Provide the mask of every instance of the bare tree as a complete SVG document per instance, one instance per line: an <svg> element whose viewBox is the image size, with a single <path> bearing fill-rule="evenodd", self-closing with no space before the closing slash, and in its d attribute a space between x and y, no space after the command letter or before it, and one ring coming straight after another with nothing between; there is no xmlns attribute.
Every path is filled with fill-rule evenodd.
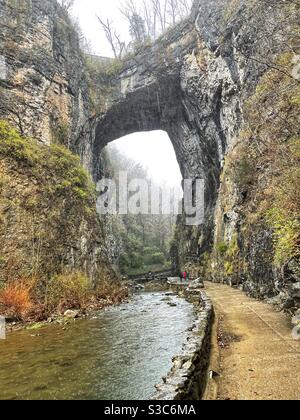
<svg viewBox="0 0 300 420"><path fill-rule="evenodd" d="M160 26L160 33L164 32L166 30L167 26L167 10L168 0L151 0L152 7Z"/></svg>
<svg viewBox="0 0 300 420"><path fill-rule="evenodd" d="M168 12L170 16L172 25L175 25L176 23L177 17L178 5L178 1L176 0L169 0L168 3Z"/></svg>
<svg viewBox="0 0 300 420"><path fill-rule="evenodd" d="M157 15L154 9L153 9L149 0L143 0L143 4L142 6L143 12L143 16L145 23L148 37L155 40L157 35Z"/></svg>
<svg viewBox="0 0 300 420"><path fill-rule="evenodd" d="M113 52L115 58L117 59L121 59L123 55L126 51L126 47L125 43L121 40L120 36L115 29L113 25L113 22L107 18L106 22L98 16L97 17L99 22L103 30Z"/></svg>
<svg viewBox="0 0 300 420"><path fill-rule="evenodd" d="M179 21L185 18L190 14L192 5L192 0L166 0L166 14L167 26L174 25Z"/></svg>
<svg viewBox="0 0 300 420"><path fill-rule="evenodd" d="M144 20L148 37L155 40L159 34L163 33L168 27L173 26L179 21L188 16L190 12L192 4L192 0L144 0L137 2L137 0L125 0L120 8L120 12L130 24L132 17L138 15Z"/></svg>
<svg viewBox="0 0 300 420"><path fill-rule="evenodd" d="M127 0L125 1L124 1L119 10L120 10L121 14L128 20L132 14L139 14L140 12L140 10L135 0Z"/></svg>
<svg viewBox="0 0 300 420"><path fill-rule="evenodd" d="M193 2L193 0L177 0L178 4L179 12L182 17L186 17L190 14Z"/></svg>
<svg viewBox="0 0 300 420"><path fill-rule="evenodd" d="M58 2L63 8L64 9L67 11L71 10L72 6L73 7L75 0L58 0Z"/></svg>
<svg viewBox="0 0 300 420"><path fill-rule="evenodd" d="M192 0L124 0L120 8L120 12L127 21L129 25L130 31L134 44L140 44L149 39L155 39L169 27L174 25L179 21L186 17L190 13ZM114 28L113 21L108 18L105 20L98 16L98 19L113 52L115 58L120 59L126 52L128 46L121 40L120 36ZM69 0L60 0L66 2Z"/></svg>

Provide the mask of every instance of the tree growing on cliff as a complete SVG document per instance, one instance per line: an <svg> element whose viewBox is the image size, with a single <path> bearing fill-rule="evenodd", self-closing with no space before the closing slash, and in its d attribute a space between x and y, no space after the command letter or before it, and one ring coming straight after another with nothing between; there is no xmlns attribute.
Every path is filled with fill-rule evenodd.
<svg viewBox="0 0 300 420"><path fill-rule="evenodd" d="M132 40L132 44L127 45L123 40L121 36L115 29L114 21L110 18L103 19L102 17L97 16L99 22L109 44L116 59L120 59L131 49L132 45L135 47L143 44L149 40L154 40L163 33L170 27L174 25L188 16L190 12L192 4L192 0L124 0L119 10L122 15L129 24L129 30Z"/></svg>
<svg viewBox="0 0 300 420"><path fill-rule="evenodd" d="M120 35L116 30L114 26L113 21L108 18L105 20L98 16L97 17L99 22L105 34L107 40L111 48L115 58L120 60L126 51L126 46L125 42L122 41Z"/></svg>
<svg viewBox="0 0 300 420"><path fill-rule="evenodd" d="M147 34L145 26L145 22L141 16L137 14L133 14L130 18L130 34L132 38L135 45L137 45L141 44L145 42L147 38Z"/></svg>
<svg viewBox="0 0 300 420"><path fill-rule="evenodd" d="M132 17L137 15L144 21L146 35L154 40L169 27L174 25L179 21L187 17L190 12L192 4L192 0L145 0L141 1L131 0L126 0L121 6L120 10L122 14L126 19L131 27L131 21Z"/></svg>
<svg viewBox="0 0 300 420"><path fill-rule="evenodd" d="M58 2L62 7L64 10L69 11L71 10L75 2L75 0L58 0Z"/></svg>

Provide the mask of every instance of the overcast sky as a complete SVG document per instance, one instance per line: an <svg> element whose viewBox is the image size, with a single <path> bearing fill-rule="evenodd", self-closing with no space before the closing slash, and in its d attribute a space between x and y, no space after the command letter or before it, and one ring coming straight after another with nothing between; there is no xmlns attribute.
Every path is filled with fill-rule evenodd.
<svg viewBox="0 0 300 420"><path fill-rule="evenodd" d="M115 146L124 154L138 162L141 162L146 169L153 180L160 184L165 184L171 187L179 187L182 179L174 150L167 133L160 131L152 131L154 132L141 133L137 133L122 138L112 143L113 146Z"/></svg>
<svg viewBox="0 0 300 420"><path fill-rule="evenodd" d="M102 19L109 18L113 20L118 32L122 35L122 39L129 40L129 33L127 21L122 16L119 11L122 1L118 0L76 0L72 10L72 14L79 19L79 22L84 34L91 44L93 51L97 54L105 56L113 56L110 48L102 31L101 31L99 23L97 19L98 14Z"/></svg>
<svg viewBox="0 0 300 420"><path fill-rule="evenodd" d="M123 153L139 162L148 170L149 174L159 183L164 182L171 186L180 186L182 178L180 172L173 147L166 132L156 131L147 133L137 133L122 139L114 143ZM104 56L113 56L97 20L97 14L103 18L112 17L119 32L124 40L128 35L128 26L125 20L121 16L119 12L121 0L76 0L72 13L78 20L85 36L90 42L94 53Z"/></svg>

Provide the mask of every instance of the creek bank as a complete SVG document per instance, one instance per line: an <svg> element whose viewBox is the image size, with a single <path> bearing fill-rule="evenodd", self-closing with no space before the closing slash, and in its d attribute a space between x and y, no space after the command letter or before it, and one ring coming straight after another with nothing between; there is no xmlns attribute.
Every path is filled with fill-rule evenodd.
<svg viewBox="0 0 300 420"><path fill-rule="evenodd" d="M156 387L156 393L152 396L152 400L199 400L203 395L205 390L207 378L207 372L210 356L210 342L214 313L212 302L202 290L202 283L195 281L191 285L181 292L187 301L193 304L196 310L197 317L188 333L187 341L183 346L181 353L176 356L172 359L173 366L169 372Z"/></svg>
<svg viewBox="0 0 300 420"><path fill-rule="evenodd" d="M64 313L58 314L54 313L44 320L36 320L22 321L13 317L6 317L6 332L9 333L19 331L24 329L33 330L37 330L50 324L56 324L65 327L76 320L83 319L91 319L95 314L113 307L119 306L125 303L129 303L137 293L144 292L166 292L170 291L170 286L166 279L164 281L155 278L144 283L146 284L140 284L132 280L124 281L124 287L128 290L128 295L117 304L104 299L96 305L92 304L83 309L75 308L70 308L64 311ZM178 290L174 290L174 294L184 297L182 293L178 293Z"/></svg>
<svg viewBox="0 0 300 420"><path fill-rule="evenodd" d="M61 314L56 314L54 313L44 320L37 320L21 321L12 317L6 317L6 332L9 333L26 329L34 331L44 327L50 324L56 324L65 327L77 320L84 319L91 319L95 314L113 307L121 306L123 304L131 302L134 297L137 293L146 292L169 292L173 295L177 295L184 298L183 289L181 291L175 288L172 293L170 292L171 288L167 280L153 279L153 280L145 282L145 284L140 284L132 280L124 282L124 286L128 291L128 295L118 303L116 304L104 299L97 305L93 304L84 309L74 308L69 308Z"/></svg>
<svg viewBox="0 0 300 420"><path fill-rule="evenodd" d="M6 317L6 333L10 333L25 330L35 331L40 329L48 325L58 325L64 328L73 323L79 320L87 319L92 319L95 315L103 311L105 311L113 307L117 307L130 302L132 300L132 296L129 293L128 296L124 298L118 303L113 303L108 300L104 300L98 305L90 305L90 307L84 309L74 309L74 308L66 310L63 314L53 314L46 319L41 321L21 321L17 319Z"/></svg>

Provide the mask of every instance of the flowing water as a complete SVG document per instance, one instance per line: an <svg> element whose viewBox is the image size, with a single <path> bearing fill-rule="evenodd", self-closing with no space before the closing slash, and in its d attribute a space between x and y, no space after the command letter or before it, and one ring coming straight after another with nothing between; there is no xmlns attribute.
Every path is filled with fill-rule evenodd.
<svg viewBox="0 0 300 420"><path fill-rule="evenodd" d="M0 340L0 399L98 399L102 400L135 399L148 399L155 391L154 385L160 381L162 376L170 369L172 356L179 352L187 336L187 330L194 321L193 307L184 300L174 296L168 298L162 293L144 293L139 295L130 303L101 312L93 319L76 321L65 330L59 325L48 326L36 331L25 330L9 334L6 340ZM171 298L172 302L166 300Z"/></svg>

